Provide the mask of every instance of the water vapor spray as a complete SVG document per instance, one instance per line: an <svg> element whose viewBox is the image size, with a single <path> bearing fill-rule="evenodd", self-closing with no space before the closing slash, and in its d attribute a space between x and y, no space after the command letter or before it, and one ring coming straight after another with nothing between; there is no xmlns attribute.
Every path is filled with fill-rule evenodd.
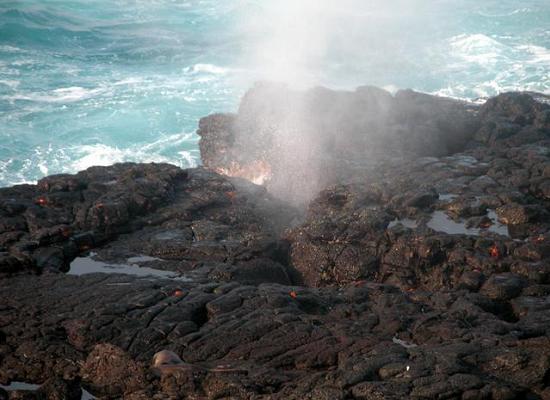
<svg viewBox="0 0 550 400"><path fill-rule="evenodd" d="M350 88L363 84L389 85L400 83L392 81L399 76L399 69L414 67L414 60L420 50L417 44L428 42L421 39L433 34L434 23L432 16L438 6L438 2L422 0L282 0L262 2L256 12L249 14L244 28L249 37L246 41L252 43L245 56L246 64L254 69L257 79L285 82L301 88L317 85L325 85Z"/></svg>
<svg viewBox="0 0 550 400"><path fill-rule="evenodd" d="M362 90L354 93L334 92L318 88L322 85L337 88L354 88L361 84L391 84L386 79L387 66L401 59L409 39L417 28L410 24L409 14L422 8L420 2L394 0L389 2L353 0L283 0L264 4L251 16L246 26L254 44L246 51L245 63L251 67L257 80L278 82L256 86L242 101L236 126L237 142L247 154L260 155L262 163L255 159L245 160L250 169L267 166L268 171L243 172L247 167L238 166L239 173L250 176L267 176L266 184L274 194L298 204L306 204L326 183L334 180L357 146L363 153L352 156L367 158L368 141L378 139L371 135L370 128L378 135L392 100L388 93L376 89ZM421 24L420 18L414 18L415 24Z"/></svg>

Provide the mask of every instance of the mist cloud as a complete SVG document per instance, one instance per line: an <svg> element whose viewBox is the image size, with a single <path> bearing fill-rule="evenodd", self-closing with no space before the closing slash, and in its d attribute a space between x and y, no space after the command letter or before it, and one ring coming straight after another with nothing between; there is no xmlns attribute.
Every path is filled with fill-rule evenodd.
<svg viewBox="0 0 550 400"><path fill-rule="evenodd" d="M236 118L223 129L223 135L232 138L219 148L224 150L207 158L206 164L223 173L263 183L271 193L296 205L305 205L326 185L363 173L371 161L383 155L396 158L446 154L461 144L468 133L471 122L462 107L453 103L449 104L408 92L402 92L394 98L389 92L367 85L375 85L391 89L404 87L399 80L401 70L415 68L413 60L418 59L419 43L429 43L433 19L433 10L439 2L420 0L407 1L315 0L282 0L267 2L249 14L242 33L248 35L245 63L258 80L272 82L255 85L243 98ZM450 131L461 143L455 144L447 138ZM201 134L207 136L210 129L205 123ZM318 86L327 86L335 90L323 89Z"/></svg>
<svg viewBox="0 0 550 400"><path fill-rule="evenodd" d="M254 12L249 14L243 24L245 33L250 36L247 41L251 44L246 51L246 64L254 69L257 80L268 80L289 83L292 87L303 88L319 85L350 88L361 84L392 85L400 82L393 82L401 69L414 68L412 54L418 50L419 36L429 36L433 26L433 14L438 2L419 0L406 1L398 0L389 1L333 0L283 0L264 2Z"/></svg>

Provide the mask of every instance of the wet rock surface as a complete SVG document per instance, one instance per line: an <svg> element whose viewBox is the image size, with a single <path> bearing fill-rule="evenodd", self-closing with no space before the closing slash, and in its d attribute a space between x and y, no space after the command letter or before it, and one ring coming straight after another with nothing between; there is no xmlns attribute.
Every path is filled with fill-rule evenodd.
<svg viewBox="0 0 550 400"><path fill-rule="evenodd" d="M28 185L4 189L0 193L0 211L4 217L0 258L0 273L10 273L23 271L42 272L68 271L75 257L93 248L99 252L97 259L122 264L129 262L157 266L176 271L186 271L207 263L214 269L241 263L260 263L265 269L284 270L277 261L285 259L285 245L279 238L279 234L298 214L293 208L284 206L267 193L265 189L239 179L229 179L203 169L183 170L173 166L158 164L119 164L112 167L95 167L73 176L55 176L43 179L36 186Z"/></svg>
<svg viewBox="0 0 550 400"><path fill-rule="evenodd" d="M201 119L199 126L201 156L205 166L231 176L240 176L266 185L271 192L294 204L306 204L323 188L355 174L384 154L403 159L412 159L422 156L443 156L462 150L477 128L479 122L476 117L477 107L461 102L427 95L408 90L399 91L394 95L375 87L360 87L355 92L334 91L323 88L315 88L304 92L292 91L282 84L259 83L244 96L237 114L217 114Z"/></svg>
<svg viewBox="0 0 550 400"><path fill-rule="evenodd" d="M478 107L404 91L394 97L371 87L349 94L319 90L297 95L312 99L308 106L333 110L320 125L337 126L365 109L365 118L355 124L355 131L371 125L376 133L400 111L404 131L422 150L411 148L408 156L378 158L358 166L340 168L338 183L329 175L303 211L274 196L277 169L270 164L271 157L255 158L267 138L249 136L245 154L237 154L242 138L234 136L239 125L247 134L274 105L252 101L260 93L252 91L244 100L238 116L218 115L201 121L202 149L206 165L214 168L243 160L269 170L273 180L264 187L201 168L186 170L163 164L126 164L92 168L74 175L51 176L35 184L0 189L0 386L0 399L78 399L88 391L98 398L165 399L550 399L550 223L548 185L550 178L550 107L532 94L503 94ZM334 166L338 157L361 158L360 135L345 131L328 164ZM33 390L6 386L16 381L41 385ZM331 135L325 134L318 146L327 146ZM383 120L374 116L386 110Z"/></svg>

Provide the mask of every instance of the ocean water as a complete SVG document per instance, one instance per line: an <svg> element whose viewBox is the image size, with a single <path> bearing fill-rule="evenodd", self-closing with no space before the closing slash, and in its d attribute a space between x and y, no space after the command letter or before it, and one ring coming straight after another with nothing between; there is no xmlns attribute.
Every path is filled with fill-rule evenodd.
<svg viewBox="0 0 550 400"><path fill-rule="evenodd" d="M325 85L336 88L350 88L368 83L389 89L406 88L476 101L506 90L535 90L550 93L550 0L337 0L62 0L1 0L0 5L0 186L35 181L48 174L79 171L92 165L107 165L119 161L168 162L184 167L200 164L196 132L198 118L213 112L237 110L240 95L258 79L284 80L295 86Z"/></svg>

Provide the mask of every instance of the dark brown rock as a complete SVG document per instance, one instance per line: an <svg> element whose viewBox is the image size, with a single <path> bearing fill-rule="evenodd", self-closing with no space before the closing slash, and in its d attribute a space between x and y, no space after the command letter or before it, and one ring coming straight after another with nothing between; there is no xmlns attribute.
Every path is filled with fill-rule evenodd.
<svg viewBox="0 0 550 400"><path fill-rule="evenodd" d="M536 214L536 210L531 207L523 205L517 204L508 204L497 209L497 213L501 221L506 224L511 225L515 225L524 224L530 221Z"/></svg>
<svg viewBox="0 0 550 400"><path fill-rule="evenodd" d="M136 391L143 388L146 384L145 367L141 364L132 360L130 356L121 349L115 346L108 344L100 344L95 346L82 366L81 371L83 381L95 392L110 396L118 396L128 392Z"/></svg>
<svg viewBox="0 0 550 400"><path fill-rule="evenodd" d="M495 300L509 300L519 295L526 282L520 277L516 275L508 273L504 274L495 274L489 277L481 289L482 293Z"/></svg>
<svg viewBox="0 0 550 400"><path fill-rule="evenodd" d="M82 392L79 381L67 381L58 378L54 378L47 381L42 385L38 391L38 395L47 400L81 400Z"/></svg>

